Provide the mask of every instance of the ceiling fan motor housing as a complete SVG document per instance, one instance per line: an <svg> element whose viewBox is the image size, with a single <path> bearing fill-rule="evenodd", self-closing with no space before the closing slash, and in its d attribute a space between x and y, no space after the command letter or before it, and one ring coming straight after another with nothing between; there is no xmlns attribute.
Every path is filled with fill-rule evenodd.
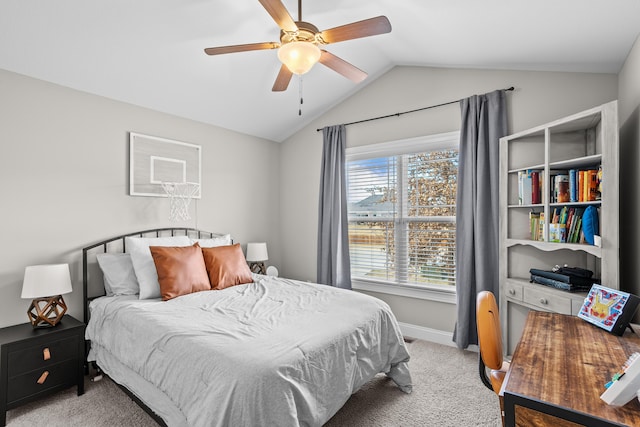
<svg viewBox="0 0 640 427"><path fill-rule="evenodd" d="M319 32L318 28L312 24L304 21L297 21L294 23L298 26L298 31L294 32L290 32L282 30L280 32L280 40L282 45L292 42L298 41L307 42L318 44L319 43L324 44L321 38L316 36Z"/></svg>

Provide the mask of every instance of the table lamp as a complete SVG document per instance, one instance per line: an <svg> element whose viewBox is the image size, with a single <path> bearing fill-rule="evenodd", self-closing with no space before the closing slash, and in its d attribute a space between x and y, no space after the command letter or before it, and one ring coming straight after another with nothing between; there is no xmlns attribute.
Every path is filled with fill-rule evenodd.
<svg viewBox="0 0 640 427"><path fill-rule="evenodd" d="M247 248L246 259L249 265L250 269L253 273L262 274L266 274L266 270L264 261L268 260L268 256L267 247L266 243L262 242L263 243L248 243Z"/></svg>
<svg viewBox="0 0 640 427"><path fill-rule="evenodd" d="M27 312L30 321L33 327L53 327L61 320L67 309L67 307L61 295L72 291L69 267L68 264L56 264L54 265L39 265L26 267L24 277L21 298L26 299L32 298L33 300Z"/></svg>

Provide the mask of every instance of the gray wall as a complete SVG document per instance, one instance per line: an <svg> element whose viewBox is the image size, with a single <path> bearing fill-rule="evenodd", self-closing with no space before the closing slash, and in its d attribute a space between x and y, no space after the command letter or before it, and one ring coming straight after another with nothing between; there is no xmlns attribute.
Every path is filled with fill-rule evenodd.
<svg viewBox="0 0 640 427"><path fill-rule="evenodd" d="M133 131L202 145L203 149L203 198L197 202L197 218L184 225L231 233L237 242L268 241L271 264L278 265L282 276L315 281L316 269L317 215L321 135L315 128L428 106L513 85L517 90L508 94L510 132L516 132L620 97L623 123L631 133L632 164L637 165L640 50L637 43L620 75L620 90L617 75L445 69L397 66L284 142L275 143L99 97L0 70L0 175L3 196L0 223L3 228L0 270L0 326L25 322L28 302L19 298L24 266L45 263L70 262L75 291L66 297L72 315L80 316L80 247L116 234L167 225L168 201L163 199L128 196L128 131ZM348 146L354 146L455 130L459 128L459 107L455 105L348 127ZM452 332L456 313L453 305L380 294L373 294L389 302L401 322ZM631 271L627 277L640 277L638 271ZM623 245L639 239L632 239L622 239ZM626 265L632 270L637 262Z"/></svg>
<svg viewBox="0 0 640 427"><path fill-rule="evenodd" d="M27 321L26 311L30 301L20 299L24 268L29 265L53 263L70 263L74 291L65 297L71 314L81 319L81 248L108 237L158 226L197 226L205 230L231 233L236 242L267 241L271 264L280 265L278 229L272 226L279 219L279 144L272 142L73 90L6 71L0 69L0 186L1 190L0 227L0 327ZM169 203L165 198L134 197L128 196L128 134L129 130L202 146L202 198L191 205L192 220L185 223L168 222Z"/></svg>
<svg viewBox="0 0 640 427"><path fill-rule="evenodd" d="M281 271L288 277L306 280L316 280L317 214L319 177L322 137L316 129L324 126L395 113L446 102L515 85L516 91L508 94L510 132L520 131L612 100L617 99L617 76L613 74L562 73L471 70L411 67L396 67L385 74L284 142L281 148L281 235L283 264ZM460 125L459 105L455 104L435 109L347 127L347 146L353 146L458 130ZM380 294L374 294L389 303L399 321L437 330L452 332L455 322L455 305Z"/></svg>
<svg viewBox="0 0 640 427"><path fill-rule="evenodd" d="M640 296L640 264L637 259L640 248L640 227L637 222L640 217L640 72L640 37L632 49L619 75L619 111L621 160L620 165L621 169L620 184L621 195L620 218L621 243L620 252L621 281L622 288ZM640 321L640 313L637 313L635 321Z"/></svg>

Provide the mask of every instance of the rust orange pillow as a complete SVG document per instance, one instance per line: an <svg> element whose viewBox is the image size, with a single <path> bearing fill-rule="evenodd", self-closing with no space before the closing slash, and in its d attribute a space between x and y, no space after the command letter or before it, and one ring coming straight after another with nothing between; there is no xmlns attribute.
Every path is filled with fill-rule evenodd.
<svg viewBox="0 0 640 427"><path fill-rule="evenodd" d="M219 290L233 286L252 282L252 276L239 243L233 245L223 246L201 249L203 254L205 263L212 289Z"/></svg>
<svg viewBox="0 0 640 427"><path fill-rule="evenodd" d="M211 288L202 252L200 247L197 243L192 246L176 247L149 246L156 267L160 289L160 293L163 300L169 300L178 296L200 291L210 290Z"/></svg>

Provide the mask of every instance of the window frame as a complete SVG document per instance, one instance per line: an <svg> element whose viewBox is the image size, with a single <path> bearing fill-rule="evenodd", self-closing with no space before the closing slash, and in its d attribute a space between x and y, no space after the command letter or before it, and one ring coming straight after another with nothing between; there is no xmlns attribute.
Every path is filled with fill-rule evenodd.
<svg viewBox="0 0 640 427"><path fill-rule="evenodd" d="M449 132L399 140L346 148L346 162L381 157L385 157L454 148L459 149L460 131ZM352 288L359 290L434 301L452 304L456 304L457 297L455 287L444 287L432 285L394 284L372 279L352 278Z"/></svg>

